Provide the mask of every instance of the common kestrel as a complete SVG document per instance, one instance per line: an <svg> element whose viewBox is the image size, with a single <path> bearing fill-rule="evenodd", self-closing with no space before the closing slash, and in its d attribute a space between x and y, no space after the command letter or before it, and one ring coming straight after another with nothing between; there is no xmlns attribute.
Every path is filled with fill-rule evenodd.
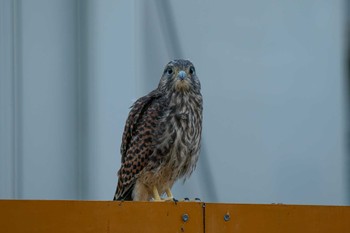
<svg viewBox="0 0 350 233"><path fill-rule="evenodd" d="M146 95L140 98L132 105L131 110L128 116L122 138L121 151L121 167L118 173L119 178L115 195L113 200L133 200L137 201L162 200L161 197L166 192L168 199L173 199L171 188L176 180L189 177L196 166L200 149L202 126L202 96L200 91L201 87L200 82L196 74L195 67L190 61L180 59L171 61L167 64L161 77L158 87Z"/></svg>

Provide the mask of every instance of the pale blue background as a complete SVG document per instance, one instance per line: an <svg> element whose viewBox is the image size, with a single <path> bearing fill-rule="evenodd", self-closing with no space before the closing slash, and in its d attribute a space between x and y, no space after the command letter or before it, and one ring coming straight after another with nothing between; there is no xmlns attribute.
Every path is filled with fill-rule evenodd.
<svg viewBox="0 0 350 233"><path fill-rule="evenodd" d="M82 0L0 0L0 198L41 199L88 199L111 200L114 193L120 161L119 149L123 127L132 101L154 89L157 85L164 65L173 58L187 58L193 61L202 84L204 100L204 123L202 152L198 167L191 179L183 185L180 181L174 188L175 197L200 197L203 201L218 202L324 204L350 204L348 133L348 94L345 63L347 43L346 33L349 10L344 0L233 1L185 0L178 1Z"/></svg>

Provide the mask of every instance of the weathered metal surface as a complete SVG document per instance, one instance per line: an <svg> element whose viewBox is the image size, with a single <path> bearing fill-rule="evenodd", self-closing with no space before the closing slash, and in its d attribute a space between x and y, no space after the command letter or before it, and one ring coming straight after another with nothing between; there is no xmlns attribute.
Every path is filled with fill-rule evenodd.
<svg viewBox="0 0 350 233"><path fill-rule="evenodd" d="M202 203L180 203L134 202L91 201L18 201L2 200L0 203L0 232L13 233L33 232L38 233L58 233L67 232L71 233L88 232L100 233L119 232L127 233L142 232L148 233L161 232L186 232L203 233L202 208ZM186 222L183 221L183 214L187 214L188 218Z"/></svg>
<svg viewBox="0 0 350 233"><path fill-rule="evenodd" d="M214 232L219 233L231 232L238 233L310 233L314 232L321 233L341 233L350 232L350 207L338 206L322 206L288 205L266 205L244 204L219 204L207 203L205 210L205 232L210 233Z"/></svg>
<svg viewBox="0 0 350 233"><path fill-rule="evenodd" d="M101 201L46 201L0 200L0 232L12 233L27 232L44 233L48 232L52 233L65 232L75 233L86 232L96 232L100 233L119 232L127 233L140 232L150 233L161 232L221 233L229 232L240 233L290 233L295 232L304 233L345 233L350 232L350 207L342 206L316 206L294 205L266 205L244 204L223 204L188 202L181 202L177 203L171 202L164 203L156 202L123 202Z"/></svg>

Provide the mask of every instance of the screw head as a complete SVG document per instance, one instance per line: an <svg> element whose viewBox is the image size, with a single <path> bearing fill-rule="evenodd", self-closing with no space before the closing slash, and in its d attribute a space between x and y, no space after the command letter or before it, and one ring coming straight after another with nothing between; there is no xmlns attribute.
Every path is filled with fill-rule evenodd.
<svg viewBox="0 0 350 233"><path fill-rule="evenodd" d="M189 219L189 215L185 213L185 214L182 215L182 218L183 222L187 222Z"/></svg>
<svg viewBox="0 0 350 233"><path fill-rule="evenodd" d="M227 212L224 216L224 221L226 222L230 220L230 214L228 213Z"/></svg>

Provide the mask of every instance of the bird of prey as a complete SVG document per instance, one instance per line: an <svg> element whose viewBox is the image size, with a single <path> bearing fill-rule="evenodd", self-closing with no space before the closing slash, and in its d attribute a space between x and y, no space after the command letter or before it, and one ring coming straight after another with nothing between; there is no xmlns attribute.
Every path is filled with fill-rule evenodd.
<svg viewBox="0 0 350 233"><path fill-rule="evenodd" d="M200 91L201 87L194 65L190 61L180 59L171 61L167 64L162 74L158 87L146 95L138 99L132 106L128 116L122 138L121 151L121 167L118 173L118 182L115 195L113 200L123 200L146 201L152 200L157 201L172 200L173 196L171 192L171 188L176 180L189 177L196 166L200 149L202 126L202 96ZM166 192L167 198L160 199Z"/></svg>

